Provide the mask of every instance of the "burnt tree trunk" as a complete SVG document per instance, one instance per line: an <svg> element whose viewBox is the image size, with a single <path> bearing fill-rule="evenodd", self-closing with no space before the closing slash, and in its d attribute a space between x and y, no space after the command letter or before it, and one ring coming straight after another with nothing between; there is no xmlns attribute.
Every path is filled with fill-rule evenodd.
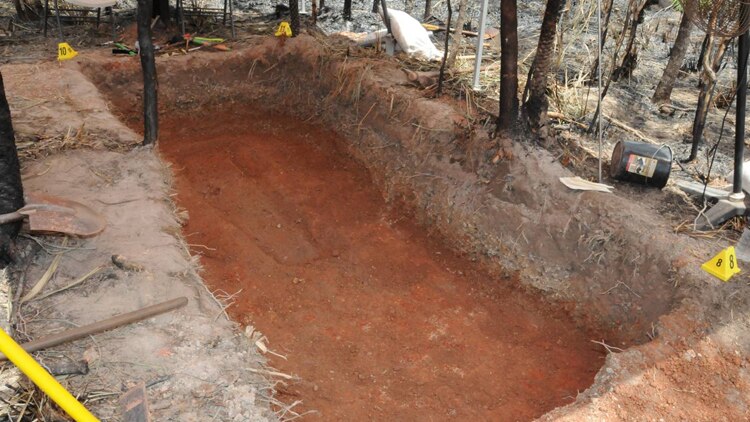
<svg viewBox="0 0 750 422"><path fill-rule="evenodd" d="M151 19L152 19L158 16L160 21L165 27L169 27L170 17L169 0L152 0L152 14Z"/></svg>
<svg viewBox="0 0 750 422"><path fill-rule="evenodd" d="M669 103L674 84L683 62L688 48L692 25L687 15L683 13L677 35L669 59L662 76L655 90L652 101L657 104Z"/></svg>
<svg viewBox="0 0 750 422"><path fill-rule="evenodd" d="M2 74L0 74L0 214L15 212L24 206L24 202L19 160L17 153L9 106L6 98ZM13 239L18 233L21 227L21 221L0 225L0 268L4 267L11 262L10 246Z"/></svg>
<svg viewBox="0 0 750 422"><path fill-rule="evenodd" d="M144 81L144 90L143 94L144 106L144 136L143 145L150 145L156 143L158 136L158 118L157 95L158 88L157 79L157 75L154 56L154 47L152 42L151 19L150 13L152 9L151 0L138 0L137 7L137 14L136 18L140 57Z"/></svg>
<svg viewBox="0 0 750 422"><path fill-rule="evenodd" d="M350 21L351 21L352 18L351 9L352 4L352 0L345 0L344 2L343 15L344 19Z"/></svg>
<svg viewBox="0 0 750 422"><path fill-rule="evenodd" d="M626 50L620 65L615 70L612 75L612 80L616 82L621 78L630 76L635 69L637 62L637 47L636 43L637 31L639 25L643 20L646 7L651 3L647 0L639 4L638 1L632 1L630 10L631 14L630 21L630 26Z"/></svg>
<svg viewBox="0 0 750 422"><path fill-rule="evenodd" d="M13 0L14 6L16 10L18 18L23 21L34 20L39 18L42 14L44 9L42 2L38 0L29 1L21 0Z"/></svg>
<svg viewBox="0 0 750 422"><path fill-rule="evenodd" d="M501 0L501 20L500 24L501 36L501 72L500 95L500 106L497 126L499 131L503 130L507 130L515 126L518 118L518 76L517 72L518 54L517 9L517 0Z"/></svg>
<svg viewBox="0 0 750 422"><path fill-rule="evenodd" d="M318 7L319 13L323 13L323 9L326 7L325 0L320 0L319 3Z"/></svg>
<svg viewBox="0 0 750 422"><path fill-rule="evenodd" d="M547 127L547 115L548 101L546 95L547 77L551 69L555 45L557 22L565 4L565 0L547 0L535 57L532 66L527 82L529 96L524 105L524 110L530 130L544 143L548 138Z"/></svg>
<svg viewBox="0 0 750 422"><path fill-rule="evenodd" d="M459 0L458 11L458 15L454 26L455 30L453 34L453 43L447 64L448 69L454 67L459 51L463 41L463 27L465 20L468 0Z"/></svg>
<svg viewBox="0 0 750 422"><path fill-rule="evenodd" d="M423 19L424 20L426 21L432 14L432 0L426 0L425 5L425 9Z"/></svg>
<svg viewBox="0 0 750 422"><path fill-rule="evenodd" d="M612 12L614 0L607 0L603 5L603 9L604 21L602 22L601 35L601 51L603 51L606 41L608 34L608 28ZM598 73L598 67L600 66L599 57L597 57L594 62L590 71L589 76L590 74L589 81L595 81Z"/></svg>
<svg viewBox="0 0 750 422"><path fill-rule="evenodd" d="M703 39L697 65L696 67L698 71L701 71L703 67L703 64L706 53L710 39L710 35L706 34ZM701 81L699 77L699 86L702 81Z"/></svg>
<svg viewBox="0 0 750 422"><path fill-rule="evenodd" d="M719 69L723 60L729 40L725 39L720 39L716 46L716 50L713 54L713 59L710 59L712 47L712 40L708 41L706 61L703 65L703 71L701 77L702 83L692 129L692 142L690 156L683 162L689 162L694 160L697 156L699 147L703 140L703 133L705 128L707 115L713 98L714 89L716 85L716 73Z"/></svg>
<svg viewBox="0 0 750 422"><path fill-rule="evenodd" d="M289 0L290 12L290 25L292 32L292 37L296 37L300 29L299 4L298 0Z"/></svg>
<svg viewBox="0 0 750 422"><path fill-rule="evenodd" d="M379 9L379 4L380 0L374 0L373 3L372 9L372 13L378 13Z"/></svg>

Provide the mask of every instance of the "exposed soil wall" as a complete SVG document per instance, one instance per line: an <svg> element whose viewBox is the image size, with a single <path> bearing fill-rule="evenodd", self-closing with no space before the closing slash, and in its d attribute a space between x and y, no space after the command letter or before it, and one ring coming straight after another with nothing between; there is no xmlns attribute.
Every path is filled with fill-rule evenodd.
<svg viewBox="0 0 750 422"><path fill-rule="evenodd" d="M519 271L528 286L541 290L549 298L569 303L577 317L604 330L610 339L644 341L651 325L677 302L672 257L662 246L674 240L665 238L666 225L628 200L609 194L568 192L556 179L567 174L545 150L515 144L513 159L491 166L485 156L494 144L458 102L426 99L406 84L404 73L387 62L345 58L328 52L311 38L299 37L280 47L276 40L257 39L258 45L226 56L204 55L169 59L169 65L159 64L161 113L183 113L194 119L212 118L200 112L217 106L240 107L248 103L330 125L349 140L349 151L367 166L388 201L406 204L420 221L446 238L454 248L486 262L499 276ZM96 83L108 89L119 110L140 109L140 99L127 92L138 92L137 62L114 61L83 64L85 71ZM125 115L133 125L138 116Z"/></svg>

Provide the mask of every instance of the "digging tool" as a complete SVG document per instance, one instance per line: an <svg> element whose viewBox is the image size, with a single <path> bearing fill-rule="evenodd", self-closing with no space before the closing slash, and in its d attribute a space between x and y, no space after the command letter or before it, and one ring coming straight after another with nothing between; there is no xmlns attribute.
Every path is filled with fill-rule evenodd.
<svg viewBox="0 0 750 422"><path fill-rule="evenodd" d="M88 207L77 202L61 198L36 193L26 195L26 205L16 212L0 215L0 225L21 220L28 217L30 232L35 233L59 233L83 237L93 236L101 232L106 227L106 222L102 216Z"/></svg>

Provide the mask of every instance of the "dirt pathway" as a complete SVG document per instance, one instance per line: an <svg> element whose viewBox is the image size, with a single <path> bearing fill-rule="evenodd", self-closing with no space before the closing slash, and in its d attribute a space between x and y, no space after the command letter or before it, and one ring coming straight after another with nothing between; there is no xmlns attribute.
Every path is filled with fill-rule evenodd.
<svg viewBox="0 0 750 422"><path fill-rule="evenodd" d="M190 218L184 232L194 251L202 254L208 284L232 294L242 289L230 311L239 322L256 325L289 360L275 359L273 365L283 371L299 375L303 381L280 390L290 401L303 399L305 410L317 409L324 420L436 420L456 417L463 420L528 420L569 402L591 383L604 358L567 316L478 272L472 264L454 256L396 210L388 210L365 170L337 148L335 133L247 109L233 115L227 111L192 121L169 117L163 124L161 150L174 165L180 204L189 210Z"/></svg>

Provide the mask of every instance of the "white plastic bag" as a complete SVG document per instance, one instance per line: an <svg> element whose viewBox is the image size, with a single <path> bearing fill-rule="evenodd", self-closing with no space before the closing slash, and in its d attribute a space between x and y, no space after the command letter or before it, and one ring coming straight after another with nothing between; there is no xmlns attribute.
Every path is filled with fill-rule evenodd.
<svg viewBox="0 0 750 422"><path fill-rule="evenodd" d="M429 37L429 32L415 19L405 12L388 8L388 14L391 26L391 30L396 41L403 51L418 58L429 60L442 60L443 53L435 47Z"/></svg>

